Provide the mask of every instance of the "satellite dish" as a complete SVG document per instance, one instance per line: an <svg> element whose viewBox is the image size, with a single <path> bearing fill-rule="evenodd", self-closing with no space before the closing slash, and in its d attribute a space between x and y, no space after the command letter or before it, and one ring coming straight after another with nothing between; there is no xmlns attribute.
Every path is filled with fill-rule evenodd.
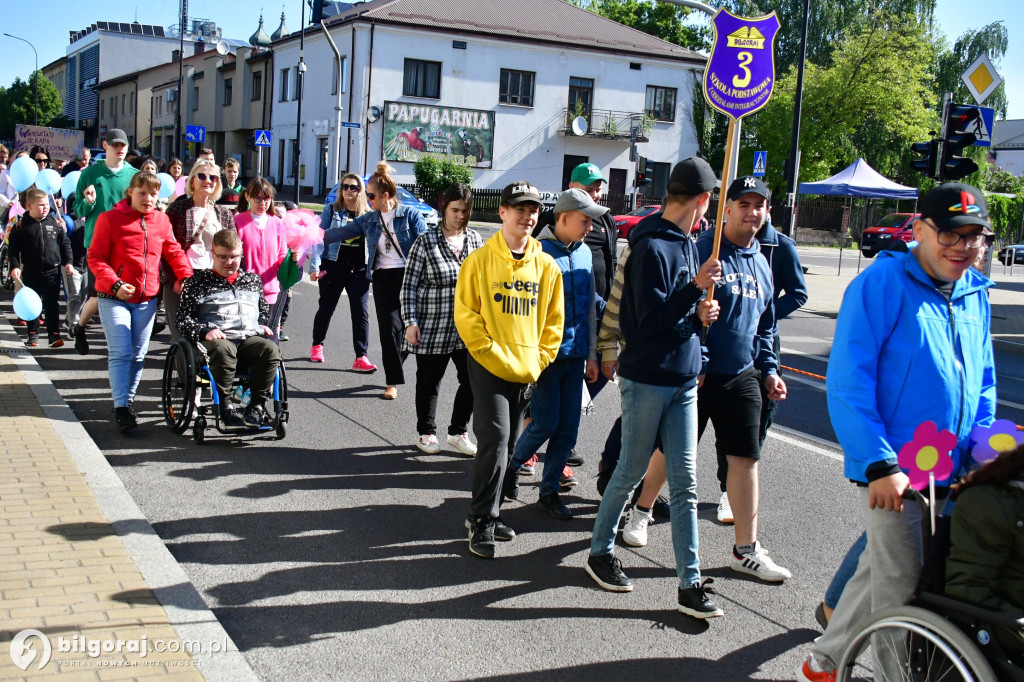
<svg viewBox="0 0 1024 682"><path fill-rule="evenodd" d="M214 45L216 51L219 55L223 56L227 55L229 51L229 47L227 43L223 40L217 40Z"/></svg>
<svg viewBox="0 0 1024 682"><path fill-rule="evenodd" d="M375 105L371 105L367 110L366 115L368 122L372 123L376 122L381 117L382 111L380 107Z"/></svg>
<svg viewBox="0 0 1024 682"><path fill-rule="evenodd" d="M579 116L574 119L571 125L571 129L576 136L581 136L586 134L588 130L588 123L585 117Z"/></svg>

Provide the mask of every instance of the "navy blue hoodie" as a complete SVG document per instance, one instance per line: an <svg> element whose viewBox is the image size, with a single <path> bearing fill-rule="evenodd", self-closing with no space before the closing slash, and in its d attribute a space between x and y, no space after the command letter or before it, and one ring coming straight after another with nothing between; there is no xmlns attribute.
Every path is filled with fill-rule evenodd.
<svg viewBox="0 0 1024 682"><path fill-rule="evenodd" d="M760 242L762 254L767 260L772 272L775 295L775 313L777 321L785 318L805 304L808 298L808 292L795 242L792 238L779 233L767 219L761 230L757 233L756 238Z"/></svg>
<svg viewBox="0 0 1024 682"><path fill-rule="evenodd" d="M720 317L710 326L705 351L706 362L703 373L714 375L735 376L754 366L765 376L778 373L778 361L773 348L773 339L776 327L773 299L773 282L771 269L760 251L760 244L755 238L751 247L739 247L722 236L719 256L722 266L722 276L715 289L715 298L721 306ZM697 241L697 249L701 262L710 258L713 248L715 229L704 231Z"/></svg>
<svg viewBox="0 0 1024 682"><path fill-rule="evenodd" d="M619 317L620 331L625 345L619 357L619 374L629 380L652 385L684 387L694 385L701 366L699 335L700 324L697 319L695 306L704 293L692 283L699 269L697 250L691 239L679 227L663 218L659 211L642 220L630 231L629 240L631 252L624 269L625 280Z"/></svg>

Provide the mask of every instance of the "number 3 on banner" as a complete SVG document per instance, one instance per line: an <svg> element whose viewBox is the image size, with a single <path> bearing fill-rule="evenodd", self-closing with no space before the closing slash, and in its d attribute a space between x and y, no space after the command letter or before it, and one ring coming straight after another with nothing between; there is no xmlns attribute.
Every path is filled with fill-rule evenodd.
<svg viewBox="0 0 1024 682"><path fill-rule="evenodd" d="M739 88L744 88L748 86L751 80L751 72L748 66L753 60L753 56L750 52L742 51L737 54L739 61L739 67L745 75L742 77L738 76L733 76L732 81L733 86Z"/></svg>

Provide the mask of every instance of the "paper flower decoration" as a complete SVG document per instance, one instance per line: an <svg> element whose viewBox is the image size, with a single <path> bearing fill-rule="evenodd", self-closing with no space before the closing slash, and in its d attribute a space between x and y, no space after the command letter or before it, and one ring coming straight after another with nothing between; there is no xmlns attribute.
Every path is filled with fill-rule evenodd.
<svg viewBox="0 0 1024 682"><path fill-rule="evenodd" d="M978 426L971 431L970 439L974 444L972 451L972 457L978 464L987 462L997 457L1000 453L1015 449L1024 442L1024 432L1018 431L1015 423L1010 420L997 420L990 426L986 427Z"/></svg>
<svg viewBox="0 0 1024 682"><path fill-rule="evenodd" d="M938 431L936 423L927 420L916 428L912 440L904 445L898 453L897 462L899 466L907 471L911 486L916 490L923 490L929 486L929 474L934 474L935 481L947 480L953 472L953 463L950 453L957 443L956 435L947 430Z"/></svg>
<svg viewBox="0 0 1024 682"><path fill-rule="evenodd" d="M308 209L293 209L286 212L284 216L286 240L289 248L294 252L299 254L299 265L315 245L323 244L324 232L320 227L319 217L312 211Z"/></svg>

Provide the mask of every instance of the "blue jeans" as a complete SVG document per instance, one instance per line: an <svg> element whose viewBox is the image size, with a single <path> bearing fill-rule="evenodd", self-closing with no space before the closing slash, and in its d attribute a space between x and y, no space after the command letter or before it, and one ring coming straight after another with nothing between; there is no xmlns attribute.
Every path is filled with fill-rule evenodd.
<svg viewBox="0 0 1024 682"><path fill-rule="evenodd" d="M672 539L680 585L686 587L700 581L696 481L697 417L697 389L695 384L688 388L649 385L619 377L618 381L622 397L622 447L619 461L605 491L596 518L591 545L591 554L597 556L613 553L615 538L620 517L633 491L645 475L656 441L660 437L665 455L668 480L670 491Z"/></svg>
<svg viewBox="0 0 1024 682"><path fill-rule="evenodd" d="M847 583L855 573L861 556L865 549L867 542L866 533L862 533L852 546L845 556L825 593L824 603L831 609L835 609Z"/></svg>
<svg viewBox="0 0 1024 682"><path fill-rule="evenodd" d="M158 301L154 298L142 303L130 303L107 298L98 298L98 307L101 321L108 344L108 371L115 407L124 407L133 401L142 375L144 361L157 309Z"/></svg>
<svg viewBox="0 0 1024 682"><path fill-rule="evenodd" d="M557 359L543 371L538 379L530 404L532 421L521 435L516 444L508 475L512 475L548 440L548 445L544 462L543 477L539 491L542 496L560 491L560 478L572 449L576 444L581 414L581 402L584 379L585 360L581 358Z"/></svg>

